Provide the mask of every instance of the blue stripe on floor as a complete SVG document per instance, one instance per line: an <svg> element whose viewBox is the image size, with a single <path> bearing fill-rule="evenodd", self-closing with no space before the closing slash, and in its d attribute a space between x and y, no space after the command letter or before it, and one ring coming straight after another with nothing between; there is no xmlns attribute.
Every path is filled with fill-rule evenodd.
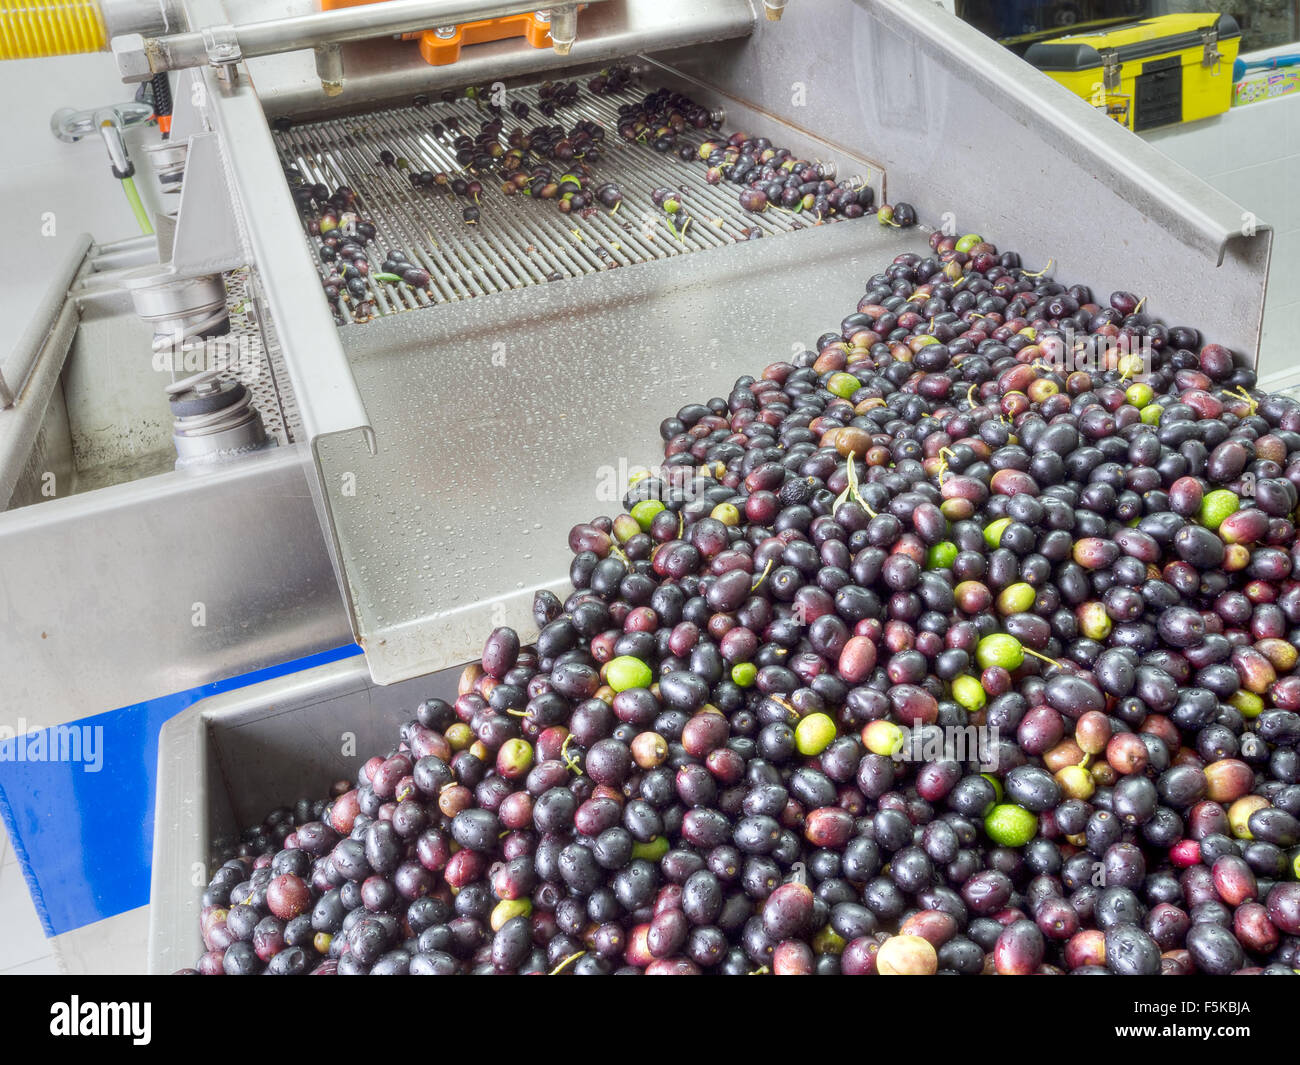
<svg viewBox="0 0 1300 1065"><path fill-rule="evenodd" d="M0 811L47 936L58 935L149 903L159 730L165 722L201 699L363 653L357 645L346 646L0 742ZM74 746L85 739L90 741L78 752ZM64 760L51 760L57 752Z"/></svg>

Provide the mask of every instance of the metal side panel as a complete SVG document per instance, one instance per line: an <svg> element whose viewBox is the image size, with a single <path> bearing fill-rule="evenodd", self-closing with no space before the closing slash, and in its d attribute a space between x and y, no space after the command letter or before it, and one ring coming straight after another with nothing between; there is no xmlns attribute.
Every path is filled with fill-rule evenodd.
<svg viewBox="0 0 1300 1065"><path fill-rule="evenodd" d="M1123 288L1148 297L1147 309L1169 322L1194 325L1253 365L1257 360L1271 231L1236 204L1019 58L928 0L867 0L830 4L791 1L781 22L760 21L750 39L663 54L658 58L762 110L884 164L890 200L912 202L927 225L951 221L960 232L978 231L1002 247L1017 249L1037 269L1055 260L1054 276L1106 292Z"/></svg>
<svg viewBox="0 0 1300 1065"><path fill-rule="evenodd" d="M372 458L355 438L335 437L319 441L321 465L359 639L376 682L391 683L479 656L482 638L494 625L511 624L526 634L534 629L529 605L535 589L565 589L570 558L563 534L572 524L618 511L630 467L662 460L658 423L684 404L727 393L736 378L805 348L855 310L866 279L900 252L928 249L924 233L883 228L866 219L849 221L437 307L344 328L340 333L384 447Z"/></svg>
<svg viewBox="0 0 1300 1065"><path fill-rule="evenodd" d="M350 631L313 507L303 447L290 445L201 476L172 472L0 514L0 719L12 726L19 717L32 730L135 703L349 643Z"/></svg>
<svg viewBox="0 0 1300 1065"><path fill-rule="evenodd" d="M298 216L286 183L282 180L275 146L260 103L246 76L236 73L225 80L209 67L181 79L194 110L221 136L222 160L248 258L264 280L267 302L281 341L280 356L292 383L307 441L333 433L360 432L373 447L370 424L340 347L332 318L312 263L308 260L298 233ZM220 4L215 0L192 0L190 17L219 22Z"/></svg>
<svg viewBox="0 0 1300 1065"><path fill-rule="evenodd" d="M515 78L550 70L587 66L621 59L644 51L723 40L751 33L756 20L750 0L604 0L579 14L577 39L569 56L557 55L552 48L534 48L521 38L467 46L456 63L433 67L422 59L417 42L380 39L342 46L344 74L343 92L331 97L324 94L311 50L249 60L248 69L268 115L301 117L335 114L409 98L415 94ZM316 0L226 0L233 21L284 17L311 13L318 9Z"/></svg>
<svg viewBox="0 0 1300 1065"><path fill-rule="evenodd" d="M270 811L303 797L326 798L335 779L354 779L363 760L394 745L399 725L413 716L417 703L429 697L455 698L459 669L385 688L373 686L362 664L354 657L204 700L169 721L160 732L150 912L149 971L162 974L193 965L203 950L199 930L202 890L225 841L244 827L261 822Z"/></svg>
<svg viewBox="0 0 1300 1065"><path fill-rule="evenodd" d="M308 258L300 235L298 214L282 176L276 150L260 101L241 67L220 74L209 68L190 72L189 89L194 108L222 136L223 160L250 261L259 276L278 344L276 359L290 380L302 431L297 437L306 443L313 464L318 467L318 442L332 435L358 435L372 454L377 449L374 434L343 351L313 263ZM326 554L337 580L343 584L337 549L318 485L310 489L317 525L325 535ZM219 0L189 0L191 24L219 23L222 8Z"/></svg>
<svg viewBox="0 0 1300 1065"><path fill-rule="evenodd" d="M71 243L18 342L11 351L0 353L0 512L12 504L13 497L30 464L34 447L41 436L47 412L54 403L56 419L61 408L66 421L66 410L55 397L61 375L78 328L80 309L67 293L78 276L86 270L86 256L92 245L91 236L82 233Z"/></svg>

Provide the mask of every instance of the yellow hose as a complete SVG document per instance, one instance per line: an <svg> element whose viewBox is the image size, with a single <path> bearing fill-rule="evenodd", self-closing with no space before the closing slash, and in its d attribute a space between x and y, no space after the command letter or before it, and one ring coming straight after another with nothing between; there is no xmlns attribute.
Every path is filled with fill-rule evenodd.
<svg viewBox="0 0 1300 1065"><path fill-rule="evenodd" d="M129 203L144 235L153 235L155 231L144 207L133 179L129 177L122 180L122 185Z"/></svg>
<svg viewBox="0 0 1300 1065"><path fill-rule="evenodd" d="M98 0L0 0L0 60L17 59L96 52L107 48L108 40L104 22Z"/></svg>

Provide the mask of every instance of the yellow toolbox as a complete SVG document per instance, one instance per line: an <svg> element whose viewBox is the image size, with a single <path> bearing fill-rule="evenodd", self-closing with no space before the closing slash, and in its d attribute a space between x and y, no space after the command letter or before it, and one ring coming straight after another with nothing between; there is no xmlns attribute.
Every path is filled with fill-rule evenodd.
<svg viewBox="0 0 1300 1065"><path fill-rule="evenodd" d="M1212 13L1187 13L1157 16L1094 33L1061 36L1031 45L1024 55L1026 61L1107 113L1134 132L1202 118L1227 111L1232 101L1233 68L1240 42L1240 28L1231 16Z"/></svg>

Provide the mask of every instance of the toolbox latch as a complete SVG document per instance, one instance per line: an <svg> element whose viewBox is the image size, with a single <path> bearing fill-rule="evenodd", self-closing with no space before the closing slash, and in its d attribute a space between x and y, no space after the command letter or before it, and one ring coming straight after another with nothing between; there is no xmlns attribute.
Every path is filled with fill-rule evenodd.
<svg viewBox="0 0 1300 1065"><path fill-rule="evenodd" d="M1223 54L1218 48L1219 39L1217 26L1213 25L1200 29L1203 46L1202 66L1206 67L1215 66L1222 59Z"/></svg>
<svg viewBox="0 0 1300 1065"><path fill-rule="evenodd" d="M1108 93L1114 93L1118 91L1121 83L1121 65L1117 50L1113 48L1103 48L1099 53L1102 59L1103 83L1104 90Z"/></svg>

